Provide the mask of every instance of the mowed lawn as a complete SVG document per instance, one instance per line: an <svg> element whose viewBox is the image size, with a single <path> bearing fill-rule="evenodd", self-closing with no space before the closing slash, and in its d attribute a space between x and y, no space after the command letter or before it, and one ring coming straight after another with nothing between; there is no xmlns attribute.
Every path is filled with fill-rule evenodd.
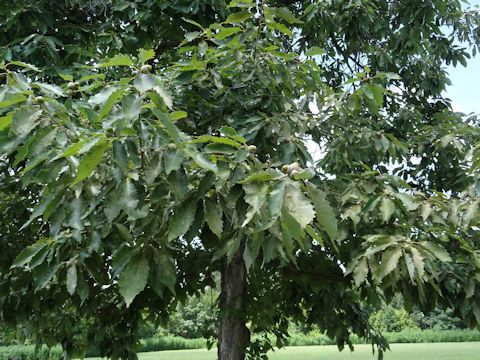
<svg viewBox="0 0 480 360"><path fill-rule="evenodd" d="M387 351L383 360L480 360L480 342L472 342L470 343L439 343L417 344L391 344L392 351ZM323 346L291 347L278 350L268 357L273 360L374 360L378 357L372 355L371 346L365 345L355 345L355 352L351 352L347 349L341 352L334 346ZM216 354L212 348L212 351L200 350L164 351L160 352L140 353L139 360L216 360Z"/></svg>

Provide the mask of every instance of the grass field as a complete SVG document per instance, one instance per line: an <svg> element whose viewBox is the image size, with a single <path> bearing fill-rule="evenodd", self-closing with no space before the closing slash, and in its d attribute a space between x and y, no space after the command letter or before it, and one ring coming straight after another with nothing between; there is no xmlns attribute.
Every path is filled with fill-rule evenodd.
<svg viewBox="0 0 480 360"><path fill-rule="evenodd" d="M474 342L470 343L450 343L420 344L391 344L392 351L386 353L384 359L387 360L480 360L480 342ZM363 345L356 345L353 353L347 349L340 353L335 346L322 346L294 347L278 350L270 355L270 360L375 360L377 357L372 355L371 346ZM215 360L216 358L214 350L210 351L204 350L186 350L182 351L168 351L144 353L139 354L139 360Z"/></svg>

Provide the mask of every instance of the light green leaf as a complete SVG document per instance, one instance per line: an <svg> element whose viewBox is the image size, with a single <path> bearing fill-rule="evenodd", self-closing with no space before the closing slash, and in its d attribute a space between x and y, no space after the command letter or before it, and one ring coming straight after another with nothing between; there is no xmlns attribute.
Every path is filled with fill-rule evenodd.
<svg viewBox="0 0 480 360"><path fill-rule="evenodd" d="M255 182L251 182L242 185L245 192L244 198L246 203L250 205L249 209L247 211L242 227L246 226L253 218L257 214L261 207L265 204L268 187L265 183Z"/></svg>
<svg viewBox="0 0 480 360"><path fill-rule="evenodd" d="M307 169L303 169L298 173L293 176L294 180L307 180L312 179L315 175L315 174L314 170L310 168L305 168Z"/></svg>
<svg viewBox="0 0 480 360"><path fill-rule="evenodd" d="M36 82L35 84L34 82L32 87L37 87L41 89L43 93L47 95L48 96L57 97L61 97L65 96L65 94L61 88L57 86L52 84L42 83Z"/></svg>
<svg viewBox="0 0 480 360"><path fill-rule="evenodd" d="M383 221L386 223L388 222L395 211L395 205L393 201L389 198L387 197L383 197L380 206L380 212L382 216Z"/></svg>
<svg viewBox="0 0 480 360"><path fill-rule="evenodd" d="M273 180L276 176L273 174L267 171L261 171L256 173L255 173L248 176L243 180L239 183L259 182L263 182Z"/></svg>
<svg viewBox="0 0 480 360"><path fill-rule="evenodd" d="M141 65L142 65L149 60L153 59L155 56L155 51L152 49L140 49L138 55L139 61Z"/></svg>
<svg viewBox="0 0 480 360"><path fill-rule="evenodd" d="M248 11L239 11L241 12L236 12L229 15L225 21L227 23L239 23L243 22L253 16L253 13L252 13Z"/></svg>
<svg viewBox="0 0 480 360"><path fill-rule="evenodd" d="M107 86L99 92L93 96L89 98L88 103L93 106L101 105L104 104L113 93L118 90L118 87L111 86Z"/></svg>
<svg viewBox="0 0 480 360"><path fill-rule="evenodd" d="M280 7L282 8L269 8L268 10L277 17L282 19L288 23L291 24L302 24L303 22L295 17L295 16L289 9L285 7Z"/></svg>
<svg viewBox="0 0 480 360"><path fill-rule="evenodd" d="M432 254L438 259L441 261L446 262L451 262L452 260L449 254L446 250L445 248L440 245L428 241L424 241L420 243L421 246L427 250Z"/></svg>
<svg viewBox="0 0 480 360"><path fill-rule="evenodd" d="M237 148L241 147L241 144L237 142L232 139L225 137L220 137L208 135L201 135L203 136L198 136L198 137L191 141L191 143L218 143L228 145Z"/></svg>
<svg viewBox="0 0 480 360"><path fill-rule="evenodd" d="M41 72L41 70L37 67L34 65L30 64L20 61L11 61L10 64L24 68L28 70L36 71L37 72Z"/></svg>
<svg viewBox="0 0 480 360"><path fill-rule="evenodd" d="M13 268L20 267L21 267L27 264L32 260L35 255L39 253L42 249L46 247L48 243L48 239L42 239L34 244L27 247L21 251L19 255L15 258L11 267Z"/></svg>
<svg viewBox="0 0 480 360"><path fill-rule="evenodd" d="M96 145L92 148L92 150L87 153L81 160L78 167L77 175L72 185L74 185L89 177L93 173L95 169L102 160L106 150L111 144L105 141L101 141Z"/></svg>
<svg viewBox="0 0 480 360"><path fill-rule="evenodd" d="M396 193L394 196L400 200L408 211L413 211L417 209L420 205L420 204L416 202L416 198L412 195L404 193Z"/></svg>
<svg viewBox="0 0 480 360"><path fill-rule="evenodd" d="M67 290L70 295L74 295L77 285L77 269L75 264L73 264L69 266L67 270L66 281Z"/></svg>
<svg viewBox="0 0 480 360"><path fill-rule="evenodd" d="M402 249L399 247L395 247L392 249L388 250L383 253L381 263L375 271L374 274L375 278L380 281L386 276L392 272L397 266L399 260L402 255Z"/></svg>
<svg viewBox="0 0 480 360"><path fill-rule="evenodd" d="M369 269L368 266L367 259L364 255L358 262L355 267L352 275L353 275L354 282L356 287L358 287L365 281L368 274Z"/></svg>
<svg viewBox="0 0 480 360"><path fill-rule="evenodd" d="M315 217L315 212L314 207L310 201L296 185L290 184L286 186L284 206L290 214L300 225L301 229L305 229L305 227L313 221Z"/></svg>
<svg viewBox="0 0 480 360"><path fill-rule="evenodd" d="M5 100L1 101L0 102L0 108L6 107L20 103L26 101L27 99L24 95L20 94L15 94L15 95Z"/></svg>
<svg viewBox="0 0 480 360"><path fill-rule="evenodd" d="M139 202L137 191L135 187L128 178L123 184L120 190L120 196L118 200L119 205L121 209L125 211L125 213L130 214L136 209Z"/></svg>
<svg viewBox="0 0 480 360"><path fill-rule="evenodd" d="M318 222L323 228L327 233L331 240L333 240L336 238L338 230L338 223L333 210L326 198L326 194L322 191L317 188L312 184L308 182L307 187L308 193L315 207L316 213L316 218Z"/></svg>
<svg viewBox="0 0 480 360"><path fill-rule="evenodd" d="M175 209L171 219L167 239L171 241L183 235L188 231L194 220L197 207L197 203L191 199L187 199L181 206Z"/></svg>
<svg viewBox="0 0 480 360"><path fill-rule="evenodd" d="M173 122L172 122L167 114L156 109L152 110L154 114L160 121L167 131L168 134L173 142L177 144L180 143L181 139L182 139L182 135L180 131Z"/></svg>
<svg viewBox="0 0 480 360"><path fill-rule="evenodd" d="M404 257L407 268L408 273L412 283L415 283L415 263L414 263L412 255L409 253L404 253Z"/></svg>
<svg viewBox="0 0 480 360"><path fill-rule="evenodd" d="M284 202L286 182L284 181L278 181L273 187L271 191L268 199L268 203L267 207L268 207L269 214L272 218L276 218L280 215L280 211L282 207Z"/></svg>
<svg viewBox="0 0 480 360"><path fill-rule="evenodd" d="M110 112L117 101L123 96L125 88L120 88L112 93L100 108L100 110L98 114L99 120L101 120Z"/></svg>
<svg viewBox="0 0 480 360"><path fill-rule="evenodd" d="M106 67L125 66L133 66L133 63L131 59L128 55L120 54L118 54L102 63L98 64L98 67Z"/></svg>
<svg viewBox="0 0 480 360"><path fill-rule="evenodd" d="M184 158L182 154L179 150L170 150L165 153L165 171L166 175L168 175L173 171L180 169L181 165L184 160Z"/></svg>
<svg viewBox="0 0 480 360"><path fill-rule="evenodd" d="M223 40L241 31L241 28L237 27L231 27L227 28L224 28L218 33L213 36L218 40Z"/></svg>
<svg viewBox="0 0 480 360"><path fill-rule="evenodd" d="M424 221L426 221L431 214L432 212L432 207L430 203L428 201L421 206L421 212L420 214Z"/></svg>
<svg viewBox="0 0 480 360"><path fill-rule="evenodd" d="M186 118L188 115L188 113L184 111L174 111L169 114L170 121L174 122L181 119Z"/></svg>
<svg viewBox="0 0 480 360"><path fill-rule="evenodd" d="M272 22L268 24L268 26L269 28L277 30L286 35L289 37L292 37L293 35L292 31L286 26L283 24L275 22Z"/></svg>
<svg viewBox="0 0 480 360"><path fill-rule="evenodd" d="M120 278L118 283L120 292L125 301L127 309L138 294L142 292L146 286L149 273L149 265L147 259L142 256L137 256L129 262L120 275Z"/></svg>
<svg viewBox="0 0 480 360"><path fill-rule="evenodd" d="M2 131L9 126L12 122L13 118L13 114L7 114L6 116L0 117L0 132Z"/></svg>
<svg viewBox="0 0 480 360"><path fill-rule="evenodd" d="M306 50L305 55L306 56L316 56L324 54L325 52L322 48L315 46Z"/></svg>
<svg viewBox="0 0 480 360"><path fill-rule="evenodd" d="M171 97L163 86L163 82L160 77L152 74L138 74L134 81L133 85L140 93L144 93L152 90L159 94L165 104L168 108L172 108L173 102Z"/></svg>
<svg viewBox="0 0 480 360"><path fill-rule="evenodd" d="M422 280L425 272L425 267L424 260L420 253L417 249L412 247L410 250L415 268L417 273L417 277Z"/></svg>
<svg viewBox="0 0 480 360"><path fill-rule="evenodd" d="M16 111L13 115L12 122L10 126L10 130L11 134L19 136L25 135L29 133L32 129L36 127L36 121L40 116L42 114L42 110L37 108L31 107L23 107Z"/></svg>
<svg viewBox="0 0 480 360"><path fill-rule="evenodd" d="M204 203L205 211L205 218L208 225L212 232L220 239L223 231L223 227L222 210L219 204L212 199L206 198Z"/></svg>

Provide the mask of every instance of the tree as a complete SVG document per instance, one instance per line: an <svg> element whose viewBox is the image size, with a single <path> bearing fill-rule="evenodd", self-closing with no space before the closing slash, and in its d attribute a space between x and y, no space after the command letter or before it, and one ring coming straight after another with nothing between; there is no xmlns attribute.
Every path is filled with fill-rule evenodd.
<svg viewBox="0 0 480 360"><path fill-rule="evenodd" d="M315 324L344 347L352 333L371 340L381 357L388 345L377 330L371 327L363 303L378 307L402 291L407 309L416 305L424 312L446 303L472 328L480 323L480 277L479 236L478 119L453 112L442 94L448 79L443 65L462 63L477 49L479 17L477 11L463 11L459 1L434 0L420 4L410 0L328 1L233 1L105 2L73 0L57 5L45 0L34 5L21 1L3 5L2 50L0 105L0 150L3 170L2 207L12 208L2 220L13 230L1 230L0 304L3 318L11 325L25 323L38 343L61 344L69 357L85 350L75 340L77 322L89 323L88 341L98 345L102 356L132 359L144 313L156 324L166 320L178 303L214 284L215 273L221 273L218 356L222 360L257 358L273 347L266 334L275 334L278 347L286 342L289 320ZM250 334L266 335L253 341ZM320 152L312 158L313 146Z"/></svg>

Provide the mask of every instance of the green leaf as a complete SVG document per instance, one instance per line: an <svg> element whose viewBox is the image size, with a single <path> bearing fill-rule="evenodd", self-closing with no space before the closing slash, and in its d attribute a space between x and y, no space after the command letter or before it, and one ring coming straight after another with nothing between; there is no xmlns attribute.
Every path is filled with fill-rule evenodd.
<svg viewBox="0 0 480 360"><path fill-rule="evenodd" d="M395 205L393 201L389 198L387 197L383 197L380 206L380 212L382 216L383 221L386 223L388 222L395 211Z"/></svg>
<svg viewBox="0 0 480 360"><path fill-rule="evenodd" d="M437 244L428 241L424 241L420 243L421 246L427 250L432 254L438 259L441 261L446 262L451 262L452 260L449 254L444 247L441 246Z"/></svg>
<svg viewBox="0 0 480 360"><path fill-rule="evenodd" d="M115 104L124 94L125 89L124 88L120 88L112 93L108 98L102 105L98 114L99 120L102 120L112 109Z"/></svg>
<svg viewBox="0 0 480 360"><path fill-rule="evenodd" d="M112 86L108 86L93 96L88 99L88 103L93 106L96 106L104 104L112 94L114 94L118 89L118 87Z"/></svg>
<svg viewBox="0 0 480 360"><path fill-rule="evenodd" d="M118 284L120 293L124 299L127 307L128 308L138 294L142 292L146 286L149 273L149 265L147 259L142 256L135 256L127 265L121 273Z"/></svg>
<svg viewBox="0 0 480 360"><path fill-rule="evenodd" d="M187 199L181 206L175 209L172 217L170 223L167 239L171 241L183 235L188 231L194 220L197 207L196 201L192 201L191 199Z"/></svg>
<svg viewBox="0 0 480 360"><path fill-rule="evenodd" d="M118 200L118 204L120 208L126 213L130 215L133 211L137 209L137 206L139 202L137 191L135 187L128 178L123 184L120 190L120 196Z"/></svg>
<svg viewBox="0 0 480 360"><path fill-rule="evenodd" d="M267 207L270 215L273 219L279 216L282 207L284 202L286 182L284 181L280 181L275 184L272 189L269 195L268 203Z"/></svg>
<svg viewBox="0 0 480 360"><path fill-rule="evenodd" d="M153 59L155 56L155 51L152 49L140 49L138 55L139 61L141 65L142 65L149 60Z"/></svg>
<svg viewBox="0 0 480 360"><path fill-rule="evenodd" d="M419 206L420 204L416 202L416 200L414 196L409 194L403 193L396 193L394 196L400 200L408 211L412 211L416 210Z"/></svg>
<svg viewBox="0 0 480 360"><path fill-rule="evenodd" d="M0 102L0 108L6 107L20 103L26 101L27 99L24 95L20 94L15 94L15 95L5 100L1 101Z"/></svg>
<svg viewBox="0 0 480 360"><path fill-rule="evenodd" d="M315 46L310 48L305 51L305 56L316 56L324 54L325 52L322 48Z"/></svg>
<svg viewBox="0 0 480 360"><path fill-rule="evenodd" d="M36 121L40 116L42 114L42 110L34 107L23 107L16 111L13 115L12 122L10 126L10 130L11 134L18 136L22 136L28 134L32 129L36 127Z"/></svg>
<svg viewBox="0 0 480 360"><path fill-rule="evenodd" d="M21 251L19 255L15 258L11 267L13 268L20 267L21 267L29 263L33 258L36 255L44 248L46 247L48 243L48 239L42 239L34 244L27 247Z"/></svg>
<svg viewBox="0 0 480 360"><path fill-rule="evenodd" d="M222 210L219 204L210 198L206 198L204 202L205 212L205 218L208 225L212 232L220 239L223 231L223 227Z"/></svg>
<svg viewBox="0 0 480 360"><path fill-rule="evenodd" d="M326 199L326 194L322 191L317 188L312 184L308 182L307 187L308 193L315 207L316 213L316 218L318 222L327 233L331 240L336 239L338 230L338 223L333 210L329 203Z"/></svg>
<svg viewBox="0 0 480 360"><path fill-rule="evenodd" d="M24 68L28 70L36 71L37 72L41 72L41 70L37 67L34 65L30 64L20 61L11 61L10 64Z"/></svg>
<svg viewBox="0 0 480 360"><path fill-rule="evenodd" d="M409 253L404 253L404 257L407 268L408 273L412 283L415 283L415 263L414 263L412 255Z"/></svg>
<svg viewBox="0 0 480 360"><path fill-rule="evenodd" d="M188 113L184 111L174 111L169 114L169 117L170 121L174 122L181 119L186 118L188 115Z"/></svg>
<svg viewBox="0 0 480 360"><path fill-rule="evenodd" d="M260 171L260 172L252 174L248 176L239 183L259 182L263 182L273 180L276 176L273 174L267 171Z"/></svg>
<svg viewBox="0 0 480 360"><path fill-rule="evenodd" d="M253 182L243 184L243 187L245 194L244 200L245 198L246 203L250 205L249 209L247 211L242 227L246 226L253 218L259 211L261 207L265 204L268 187L265 183Z"/></svg>
<svg viewBox="0 0 480 360"><path fill-rule="evenodd" d="M227 126L222 126L219 130L222 134L242 144L246 144L246 139L238 134L234 128Z"/></svg>
<svg viewBox="0 0 480 360"><path fill-rule="evenodd" d="M39 290L46 287L54 277L58 269L59 265L52 262L52 263L47 262L43 262L43 263L36 267L33 271L33 277L35 286L35 290Z"/></svg>
<svg viewBox="0 0 480 360"><path fill-rule="evenodd" d="M282 8L269 8L268 10L277 17L282 19L288 23L291 24L302 24L303 22L295 17L295 16L289 9L285 7L280 7Z"/></svg>
<svg viewBox="0 0 480 360"><path fill-rule="evenodd" d="M422 279L424 275L425 271L425 267L424 260L420 253L417 249L412 247L410 250L415 268L417 273L417 278Z"/></svg>
<svg viewBox="0 0 480 360"><path fill-rule="evenodd" d="M182 154L179 150L170 150L165 153L165 171L166 175L169 175L172 171L176 171L180 169L181 165L184 160L184 158Z"/></svg>
<svg viewBox="0 0 480 360"><path fill-rule="evenodd" d="M115 277L122 272L122 271L129 262L130 260L136 253L134 249L128 246L124 245L119 249L114 252L112 258L112 268L113 272L112 277Z"/></svg>
<svg viewBox="0 0 480 360"><path fill-rule="evenodd" d="M74 185L89 177L93 173L95 169L102 160L106 150L111 144L105 141L102 141L93 147L91 151L86 154L81 160L78 167L77 175L72 185Z"/></svg>
<svg viewBox="0 0 480 360"><path fill-rule="evenodd" d="M314 207L310 201L296 185L289 184L286 188L284 205L290 214L300 225L301 229L305 229L307 225L313 221L315 217L315 212Z"/></svg>
<svg viewBox="0 0 480 360"><path fill-rule="evenodd" d="M0 117L0 132L2 131L9 126L12 122L13 118L13 114L7 114L6 116Z"/></svg>
<svg viewBox="0 0 480 360"><path fill-rule="evenodd" d="M218 143L228 145L237 148L241 147L241 144L237 142L232 139L225 137L220 137L208 135L201 135L203 136L198 136L198 137L191 141L191 143Z"/></svg>
<svg viewBox="0 0 480 360"><path fill-rule="evenodd" d="M58 97L64 97L65 95L64 91L59 87L55 85L51 84L43 83L36 82L35 84L34 82L32 87L37 87L41 89L43 93L47 95L47 96Z"/></svg>
<svg viewBox="0 0 480 360"><path fill-rule="evenodd" d="M133 63L131 59L128 55L120 54L118 54L102 63L98 64L98 67L106 67L125 66L133 66Z"/></svg>
<svg viewBox="0 0 480 360"><path fill-rule="evenodd" d="M161 291L161 285L166 286L173 295L175 295L176 275L176 268L174 258L168 253L164 250L160 249L156 254L155 259L158 265L157 266L153 287L160 295L163 295Z"/></svg>
<svg viewBox="0 0 480 360"><path fill-rule="evenodd" d="M223 28L221 31L214 35L214 37L218 40L223 40L241 31L241 28L237 27L231 27L227 28Z"/></svg>
<svg viewBox="0 0 480 360"><path fill-rule="evenodd" d="M275 22L272 22L268 24L268 26L269 28L277 30L286 35L289 37L292 37L293 35L292 31L286 26L283 24Z"/></svg>
<svg viewBox="0 0 480 360"><path fill-rule="evenodd" d="M124 173L126 173L128 169L128 156L125 147L122 143L117 140L116 139L113 143L113 160L119 167Z"/></svg>
<svg viewBox="0 0 480 360"><path fill-rule="evenodd" d="M374 275L376 279L380 281L386 276L392 272L397 266L399 260L402 255L402 249L399 247L395 247L392 249L388 250L383 253L381 262L377 269L375 270Z"/></svg>
<svg viewBox="0 0 480 360"><path fill-rule="evenodd" d="M369 268L368 267L367 259L364 255L357 263L353 272L353 276L354 282L356 287L359 287L366 280L368 273Z"/></svg>
<svg viewBox="0 0 480 360"><path fill-rule="evenodd" d="M251 12L247 11L239 11L241 12L236 12L229 15L225 21L227 23L239 23L243 22L253 16L253 15Z"/></svg>
<svg viewBox="0 0 480 360"><path fill-rule="evenodd" d="M301 170L301 171L293 176L294 180L307 180L312 179L315 175L315 174L314 170L310 168L308 168Z"/></svg>
<svg viewBox="0 0 480 360"><path fill-rule="evenodd" d="M167 131L167 132L171 139L174 143L178 144L181 142L182 138L181 132L179 130L173 122L172 122L167 114L156 109L153 109L153 111L154 115L158 118Z"/></svg>
<svg viewBox="0 0 480 360"><path fill-rule="evenodd" d="M75 264L73 264L69 266L67 270L66 281L67 290L70 295L74 295L77 285L77 269Z"/></svg>
<svg viewBox="0 0 480 360"><path fill-rule="evenodd" d="M152 74L138 74L134 81L133 85L140 93L144 93L148 91L155 91L160 96L167 108L172 108L173 102L171 97L163 86L163 82L160 77Z"/></svg>

